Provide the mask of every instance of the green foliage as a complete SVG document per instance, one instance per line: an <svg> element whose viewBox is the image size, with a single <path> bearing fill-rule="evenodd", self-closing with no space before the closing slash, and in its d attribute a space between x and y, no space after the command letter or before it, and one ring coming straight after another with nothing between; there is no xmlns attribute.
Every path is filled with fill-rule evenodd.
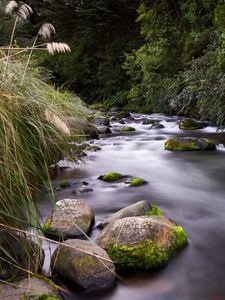
<svg viewBox="0 0 225 300"><path fill-rule="evenodd" d="M61 299L57 298L50 297L46 295L41 295L41 296L29 298L31 300L59 300Z"/></svg>
<svg viewBox="0 0 225 300"><path fill-rule="evenodd" d="M163 216L164 214L164 212L157 206L153 204L151 204L148 212L146 212L146 215L151 216Z"/></svg>

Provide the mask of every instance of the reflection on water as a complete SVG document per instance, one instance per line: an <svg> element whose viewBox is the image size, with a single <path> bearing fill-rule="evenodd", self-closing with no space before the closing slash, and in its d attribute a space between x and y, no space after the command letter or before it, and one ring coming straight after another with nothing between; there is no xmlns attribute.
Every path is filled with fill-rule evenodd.
<svg viewBox="0 0 225 300"><path fill-rule="evenodd" d="M60 177L75 181L85 180L94 191L80 196L94 208L96 215L96 224L104 216L135 202L142 200L147 200L160 206L168 216L184 227L189 236L189 245L163 269L154 274L141 274L127 278L123 278L112 292L105 295L94 295L95 299L114 300L196 300L225 300L225 184L225 154L224 149L225 135L221 132L216 132L216 127L210 127L192 132L178 130L177 119L156 114L150 117L161 121L166 129L149 129L150 125L143 125L134 121L130 125L136 128L136 132L124 134L116 133L100 139L97 143L102 147L102 151L90 154L80 165L71 170L66 169ZM216 141L218 145L217 151L213 152L172 153L164 150L164 141L172 135L206 137ZM110 185L98 180L97 176L108 172L116 172L144 178L150 184L136 188L129 188L121 184ZM70 292L64 295L66 300L79 299L92 299L93 297ZM51 204L44 201L40 204L44 219L49 213ZM71 193L72 187L57 193L58 198L75 196ZM95 229L91 235L94 240L99 230ZM134 115L135 118L143 118L143 115Z"/></svg>

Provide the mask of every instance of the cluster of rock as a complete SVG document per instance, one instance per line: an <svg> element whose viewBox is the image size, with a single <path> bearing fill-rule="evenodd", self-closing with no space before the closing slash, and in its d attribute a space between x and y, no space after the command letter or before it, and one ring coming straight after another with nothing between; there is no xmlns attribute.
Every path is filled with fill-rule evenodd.
<svg viewBox="0 0 225 300"><path fill-rule="evenodd" d="M80 288L86 292L90 292L108 289L112 288L115 284L116 280L116 270L128 270L132 269L143 270L150 270L161 267L167 263L175 253L187 243L187 236L183 229L174 222L168 219L159 208L153 205L149 205L146 201L140 201L120 210L111 216L103 220L97 226L103 229L95 243L89 239L87 235L93 224L93 210L83 201L75 199L64 199L56 203L57 209L54 209L51 219L46 221L44 228L45 233L52 234L63 235L63 238L71 238L60 244L55 251L51 260L51 264L52 272L72 281Z"/></svg>

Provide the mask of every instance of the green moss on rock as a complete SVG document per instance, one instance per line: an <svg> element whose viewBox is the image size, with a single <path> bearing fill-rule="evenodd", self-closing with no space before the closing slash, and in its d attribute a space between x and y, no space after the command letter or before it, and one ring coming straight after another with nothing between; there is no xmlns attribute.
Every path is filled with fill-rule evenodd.
<svg viewBox="0 0 225 300"><path fill-rule="evenodd" d="M66 188L70 185L69 184L68 180L63 180L59 183L59 187L62 188Z"/></svg>
<svg viewBox="0 0 225 300"><path fill-rule="evenodd" d="M149 208L149 211L147 212L146 213L147 216L163 216L164 214L164 212L157 206L153 204L151 204Z"/></svg>
<svg viewBox="0 0 225 300"><path fill-rule="evenodd" d="M104 175L99 176L99 180L100 179L106 182L113 182L118 180L124 177L123 176L123 175L119 173L113 172L112 173L108 173Z"/></svg>
<svg viewBox="0 0 225 300"><path fill-rule="evenodd" d="M125 132L132 132L136 130L134 127L130 126L125 126L121 128L120 131Z"/></svg>
<svg viewBox="0 0 225 300"><path fill-rule="evenodd" d="M144 179L140 178L132 178L129 182L130 186L134 187L146 184L147 183Z"/></svg>
<svg viewBox="0 0 225 300"><path fill-rule="evenodd" d="M170 254L164 250L160 250L151 240L147 240L137 245L132 247L122 246L115 244L109 249L108 253L111 259L112 259L119 269L128 269L130 268L135 269L146 270L162 266L169 260Z"/></svg>
<svg viewBox="0 0 225 300"><path fill-rule="evenodd" d="M202 129L203 127L201 123L199 123L192 119L184 119L182 120L181 120L179 124L179 128L185 130L191 130Z"/></svg>
<svg viewBox="0 0 225 300"><path fill-rule="evenodd" d="M165 150L174 151L206 151L215 150L216 148L215 144L207 139L196 138L182 137L184 138L174 137L170 137L165 143Z"/></svg>
<svg viewBox="0 0 225 300"><path fill-rule="evenodd" d="M187 233L185 232L181 226L176 226L175 229L176 245L177 248L180 248L186 245L187 243Z"/></svg>

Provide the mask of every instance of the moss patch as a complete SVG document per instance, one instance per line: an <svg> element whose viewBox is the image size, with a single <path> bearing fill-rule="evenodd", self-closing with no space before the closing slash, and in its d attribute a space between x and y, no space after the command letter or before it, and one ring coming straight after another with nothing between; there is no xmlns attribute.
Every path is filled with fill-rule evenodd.
<svg viewBox="0 0 225 300"><path fill-rule="evenodd" d="M175 229L176 245L177 248L180 248L186 245L187 243L187 237L188 237L186 233L181 226L176 226Z"/></svg>
<svg viewBox="0 0 225 300"><path fill-rule="evenodd" d="M123 127L119 130L122 132L132 132L136 130L134 127L130 126L127 126Z"/></svg>
<svg viewBox="0 0 225 300"><path fill-rule="evenodd" d="M146 213L147 216L163 216L164 214L164 212L157 206L153 204L151 204L149 208L149 211L147 212Z"/></svg>
<svg viewBox="0 0 225 300"><path fill-rule="evenodd" d="M200 146L193 142L182 142L174 138L169 138L165 143L165 150L174 151L192 151L201 150Z"/></svg>
<svg viewBox="0 0 225 300"><path fill-rule="evenodd" d="M59 187L62 188L66 188L70 185L69 184L68 180L63 180L59 183Z"/></svg>
<svg viewBox="0 0 225 300"><path fill-rule="evenodd" d="M168 261L170 257L170 253L166 251L159 249L151 240L147 240L133 247L121 246L117 245L119 244L115 244L109 249L108 253L110 257L117 266L117 268L122 269L133 269L148 270L154 268L158 268L164 265Z"/></svg>
<svg viewBox="0 0 225 300"><path fill-rule="evenodd" d="M49 230L51 223L51 218L48 218L45 222L42 228L42 232L47 234L49 231Z"/></svg>
<svg viewBox="0 0 225 300"><path fill-rule="evenodd" d="M119 173L117 173L113 172L115 173L108 173L104 175L102 175L98 177L99 179L104 181L107 182L113 182L118 180L124 177L123 176L123 175Z"/></svg>
<svg viewBox="0 0 225 300"><path fill-rule="evenodd" d="M129 182L130 186L134 187L146 184L147 183L144 179L140 178L132 178Z"/></svg>

